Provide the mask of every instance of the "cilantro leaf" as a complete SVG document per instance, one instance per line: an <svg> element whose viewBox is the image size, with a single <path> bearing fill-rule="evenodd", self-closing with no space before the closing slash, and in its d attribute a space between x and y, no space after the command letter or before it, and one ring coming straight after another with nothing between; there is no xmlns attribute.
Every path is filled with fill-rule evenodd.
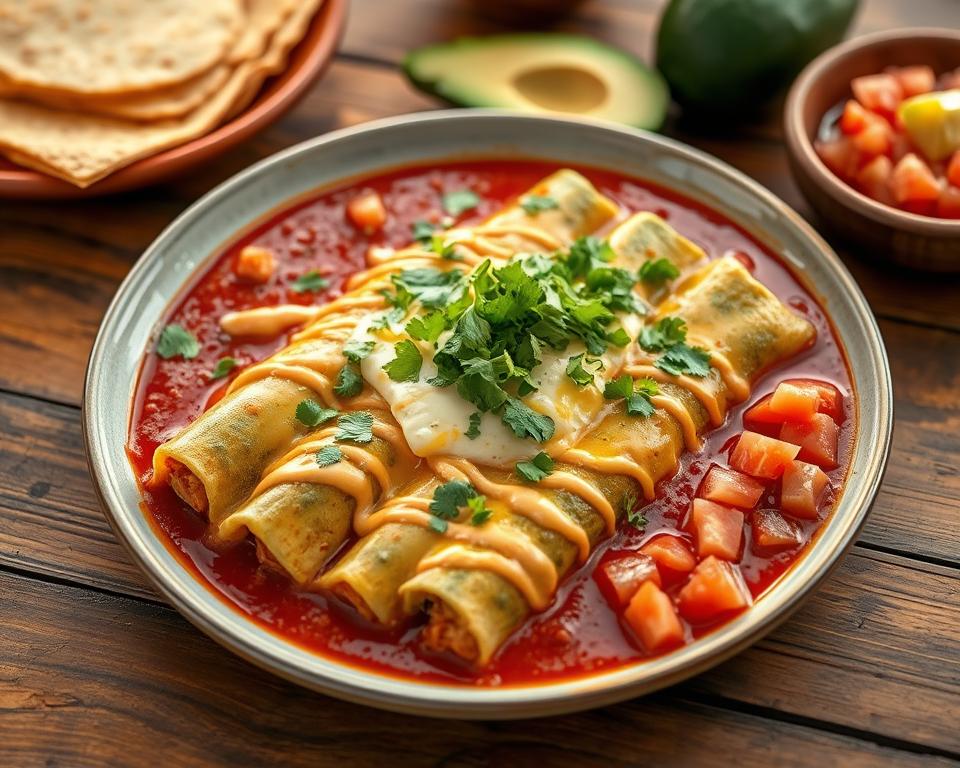
<svg viewBox="0 0 960 768"><path fill-rule="evenodd" d="M683 343L672 346L653 363L658 368L670 374L679 376L685 374L697 377L703 377L708 375L710 371L710 356L707 351L699 347L691 347Z"/></svg>
<svg viewBox="0 0 960 768"><path fill-rule="evenodd" d="M626 398L632 395L634 386L632 377L627 374L623 374L613 380L606 382L604 389L604 398L611 400L622 398Z"/></svg>
<svg viewBox="0 0 960 768"><path fill-rule="evenodd" d="M660 393L660 389L658 384L654 379L647 377L634 380L634 388L637 393L647 397L651 397Z"/></svg>
<svg viewBox="0 0 960 768"><path fill-rule="evenodd" d="M459 516L460 508L467 506L469 500L478 496L477 492L471 484L461 480L452 480L442 484L435 489L432 501L429 506L429 510L432 515L445 520L452 520Z"/></svg>
<svg viewBox="0 0 960 768"><path fill-rule="evenodd" d="M553 472L554 462L552 458L544 452L540 452L531 461L523 461L516 464L515 469L517 475L530 482L538 482Z"/></svg>
<svg viewBox="0 0 960 768"><path fill-rule="evenodd" d="M630 525L639 530L643 530L648 525L648 521L642 509L632 509L627 512L627 520Z"/></svg>
<svg viewBox="0 0 960 768"><path fill-rule="evenodd" d="M211 380L217 380L225 377L239 364L237 360L230 356L219 359L217 363L210 375Z"/></svg>
<svg viewBox="0 0 960 768"><path fill-rule="evenodd" d="M341 414L337 421L338 429L335 436L335 440L359 443L370 443L373 438L373 417L369 412L363 411Z"/></svg>
<svg viewBox="0 0 960 768"><path fill-rule="evenodd" d="M652 416L655 411L655 407L647 396L640 393L630 394L626 399L626 408L628 415L634 416L647 417Z"/></svg>
<svg viewBox="0 0 960 768"><path fill-rule="evenodd" d="M351 340L345 344L342 351L345 357L350 361L356 363L367 357L373 351L375 344L373 341L363 341Z"/></svg>
<svg viewBox="0 0 960 768"><path fill-rule="evenodd" d="M518 399L508 398L502 417L503 422L512 430L517 437L524 438L529 437L538 442L545 442L553 436L555 429L555 424L551 417L535 412Z"/></svg>
<svg viewBox="0 0 960 768"><path fill-rule="evenodd" d="M430 243L436 229L436 225L426 220L417 220L411 224L412 235L413 239L423 244L428 244Z"/></svg>
<svg viewBox="0 0 960 768"><path fill-rule="evenodd" d="M595 383L595 374L603 370L603 362L599 359L586 358L582 352L581 354L569 357L566 369L566 375L574 381L581 388L589 384Z"/></svg>
<svg viewBox="0 0 960 768"><path fill-rule="evenodd" d="M343 459L343 453L339 447L332 445L326 445L315 453L315 460L319 467L326 467L337 463Z"/></svg>
<svg viewBox="0 0 960 768"><path fill-rule="evenodd" d="M297 405L295 413L297 419L306 426L311 427L315 427L335 417L339 412L335 409L325 408L312 399L304 399Z"/></svg>
<svg viewBox="0 0 960 768"><path fill-rule="evenodd" d="M644 327L639 338L640 347L648 352L663 351L673 346L684 342L686 338L686 323L681 317L664 317L653 325Z"/></svg>
<svg viewBox="0 0 960 768"><path fill-rule="evenodd" d="M323 276L316 270L310 270L297 278L291 286L291 290L297 293L314 292L322 290L329 285L329 280Z"/></svg>
<svg viewBox="0 0 960 768"><path fill-rule="evenodd" d="M549 196L530 195L521 200L521 207L527 214L533 216L543 211L558 208L558 204L556 200Z"/></svg>
<svg viewBox="0 0 960 768"><path fill-rule="evenodd" d="M661 258L648 260L641 265L638 273L639 279L643 282L654 286L658 286L669 280L674 279L680 275L680 270L669 259L661 257Z"/></svg>
<svg viewBox="0 0 960 768"><path fill-rule="evenodd" d="M397 294L392 301L399 302L397 306L409 306L410 300L416 299L425 307L431 309L443 308L460 300L466 291L467 282L462 272L456 269L445 271L430 267L402 270L399 274L391 275L391 279L397 289Z"/></svg>
<svg viewBox="0 0 960 768"><path fill-rule="evenodd" d="M168 359L179 356L185 359L195 358L199 354L200 345L195 336L179 324L168 324L162 331L158 340L156 348L157 354L164 359Z"/></svg>
<svg viewBox="0 0 960 768"><path fill-rule="evenodd" d="M355 396L361 392L363 385L363 380L357 367L353 364L349 364L342 367L338 375L337 380L333 389L336 394L342 397L351 397Z"/></svg>
<svg viewBox="0 0 960 768"><path fill-rule="evenodd" d="M442 198L442 205L445 211L450 215L455 217L478 206L480 199L477 194L468 189L463 189L449 192L444 194Z"/></svg>
<svg viewBox="0 0 960 768"><path fill-rule="evenodd" d="M467 431L463 434L469 439L473 440L480 436L480 427L482 416L481 411L476 411L469 416L469 423Z"/></svg>
<svg viewBox="0 0 960 768"><path fill-rule="evenodd" d="M411 340L403 340L394 345L395 358L384 365L383 369L388 375L391 380L398 382L409 381L413 382L418 381L423 360L420 350Z"/></svg>
<svg viewBox="0 0 960 768"><path fill-rule="evenodd" d="M434 311L422 316L418 316L411 319L406 325L405 329L406 333L414 339L435 343L446 328L446 319L444 313L440 311Z"/></svg>
<svg viewBox="0 0 960 768"><path fill-rule="evenodd" d="M463 362L463 372L457 382L457 390L462 398L472 403L481 411L494 411L500 408L507 400L507 395L501 385L499 376L492 361L477 358L473 358Z"/></svg>
<svg viewBox="0 0 960 768"><path fill-rule="evenodd" d="M627 413L632 416L650 417L656 410L649 398L653 395L658 394L659 389L655 381L646 377L636 382L627 374L623 374L616 379L606 383L604 390L604 397L611 400L625 398Z"/></svg>
<svg viewBox="0 0 960 768"><path fill-rule="evenodd" d="M448 527L447 521L434 516L431 516L428 521L428 528L437 533L442 534L446 532Z"/></svg>
<svg viewBox="0 0 960 768"><path fill-rule="evenodd" d="M455 248L456 242L448 242L443 234L435 234L431 236L430 245L430 249L442 258L448 260L463 261L462 257L457 255Z"/></svg>
<svg viewBox="0 0 960 768"><path fill-rule="evenodd" d="M481 509L473 511L469 523L474 526L479 526L486 522L491 517L492 511L488 508L484 507Z"/></svg>

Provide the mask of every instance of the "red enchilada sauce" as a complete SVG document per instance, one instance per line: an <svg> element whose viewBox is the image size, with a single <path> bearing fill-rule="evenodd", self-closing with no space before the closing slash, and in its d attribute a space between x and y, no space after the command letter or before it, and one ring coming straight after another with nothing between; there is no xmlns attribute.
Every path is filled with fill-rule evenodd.
<svg viewBox="0 0 960 768"><path fill-rule="evenodd" d="M743 424L743 413L786 378L807 378L834 384L843 396L838 467L828 473L835 494L845 478L853 432L851 384L843 356L823 310L773 255L722 217L672 193L607 172L578 168L602 193L617 202L624 212L653 211L706 250L712 259L732 251L762 283L816 326L817 343L758 381L748 402L732 408L724 427L706 434L702 453L685 455L676 476L658 485L657 499L642 510L648 522L641 531L625 523L612 539L600 545L587 564L562 583L556 601L543 613L533 615L480 672L424 653L418 644L418 623L392 632L369 625L322 594L306 593L259 564L252 541L218 553L205 544L206 523L167 488L144 490L145 507L158 533L185 566L230 604L264 627L301 646L333 659L384 673L439 682L468 682L484 685L516 684L562 679L621 666L648 657L599 587L596 576L606 563L635 551L665 531L692 540L684 525L691 502L712 462L725 466ZM225 312L286 303L321 304L341 294L345 279L363 267L369 246L401 247L410 242L413 221L441 219L441 195L446 191L471 189L481 197L479 206L458 218L465 224L488 216L557 168L544 163L490 161L402 169L325 193L276 215L226 249L165 320L186 327L200 342L200 354L189 360L148 355L141 373L128 450L136 474L146 482L155 449L223 395L230 377L214 380L210 375L220 358L233 357L241 369L286 345L286 336L264 343L231 339L218 326ZM748 513L740 569L754 598L768 588L807 548L832 505L828 497L817 520L796 520L803 545L770 557L753 549ZM367 237L348 222L344 208L358 193L378 192L388 213L384 230ZM237 279L234 269L240 251L250 243L271 250L277 263L272 279L259 285ZM297 293L292 288L295 279L315 269L330 282L322 291ZM696 626L684 624L688 639L698 637L731 618L729 613L719 621ZM776 492L767 492L757 506L776 508ZM665 579L663 589L674 595L681 585Z"/></svg>

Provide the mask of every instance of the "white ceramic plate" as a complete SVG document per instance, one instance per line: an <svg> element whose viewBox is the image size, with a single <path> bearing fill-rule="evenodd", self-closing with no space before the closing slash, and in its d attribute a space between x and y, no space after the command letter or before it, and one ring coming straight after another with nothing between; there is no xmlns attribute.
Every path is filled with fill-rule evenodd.
<svg viewBox="0 0 960 768"><path fill-rule="evenodd" d="M83 422L90 466L109 521L136 561L160 591L196 626L241 656L284 677L331 695L390 709L449 717L520 717L566 712L605 704L646 693L707 669L752 643L795 609L836 565L861 528L882 478L892 429L892 388L886 355L876 323L857 285L827 244L799 216L761 186L713 158L660 136L606 124L487 111L457 110L392 118L325 135L265 159L211 191L173 222L148 249L121 286L103 321L90 358L85 386ZM125 452L132 401L142 358L167 307L222 248L265 217L301 195L396 166L464 157L522 158L589 165L644 179L681 193L730 218L784 259L807 289L827 307L852 369L858 429L848 479L834 511L811 549L748 611L696 642L667 655L600 674L563 682L502 688L485 688L418 682L390 677L333 661L292 644L247 619L184 569L158 537L140 509L140 493Z"/></svg>

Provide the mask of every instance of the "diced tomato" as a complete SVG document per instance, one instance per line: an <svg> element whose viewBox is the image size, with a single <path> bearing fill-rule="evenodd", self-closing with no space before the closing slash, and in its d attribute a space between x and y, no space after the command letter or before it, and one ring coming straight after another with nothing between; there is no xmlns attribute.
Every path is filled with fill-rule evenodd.
<svg viewBox="0 0 960 768"><path fill-rule="evenodd" d="M762 509L754 512L751 516L751 533L754 551L766 555L797 548L802 541L800 532L796 524L784 518L778 511L769 509Z"/></svg>
<svg viewBox="0 0 960 768"><path fill-rule="evenodd" d="M743 416L744 426L748 430L771 436L779 435L779 428L784 419L781 415L773 411L770 404L772 399L772 394L765 396L747 410ZM816 388L819 393L818 412L826 413L838 422L842 421L843 415L843 397L835 386L821 381L806 379L791 379L786 382L802 387L809 387ZM773 425L777 429L770 429Z"/></svg>
<svg viewBox="0 0 960 768"><path fill-rule="evenodd" d="M725 560L738 561L742 536L744 515L742 511L701 498L693 499L692 510L692 523L696 536L698 556L702 558L713 555Z"/></svg>
<svg viewBox="0 0 960 768"><path fill-rule="evenodd" d="M944 187L938 200L937 213L941 218L960 219L960 188L951 184Z"/></svg>
<svg viewBox="0 0 960 768"><path fill-rule="evenodd" d="M785 423L781 429L780 440L799 447L799 452L792 457L814 463L825 469L834 469L837 465L839 427L828 415L817 413L808 424Z"/></svg>
<svg viewBox="0 0 960 768"><path fill-rule="evenodd" d="M949 183L954 186L960 188L960 150L957 150L952 156L947 166L946 177Z"/></svg>
<svg viewBox="0 0 960 768"><path fill-rule="evenodd" d="M828 476L817 466L801 461L794 461L787 467L782 480L780 505L783 512L802 519L817 519L819 511L819 505L829 484Z"/></svg>
<svg viewBox="0 0 960 768"><path fill-rule="evenodd" d="M770 479L776 479L781 476L785 468L797 455L800 449L796 445L750 431L745 431L739 439L730 459L731 466L754 477Z"/></svg>
<svg viewBox="0 0 960 768"><path fill-rule="evenodd" d="M874 157L885 154L891 150L892 132L889 125L884 120L876 120L871 122L862 130L852 137L853 146L863 155L867 157Z"/></svg>
<svg viewBox="0 0 960 768"><path fill-rule="evenodd" d="M645 581L633 596L624 614L625 620L649 652L656 652L684 643L684 633L682 625L670 597L651 581Z"/></svg>
<svg viewBox="0 0 960 768"><path fill-rule="evenodd" d="M849 178L854 174L859 164L859 155L849 136L842 136L835 139L815 142L815 149L820 158L829 169L842 178Z"/></svg>
<svg viewBox="0 0 960 768"><path fill-rule="evenodd" d="M676 536L666 534L655 537L645 544L640 551L650 556L657 563L658 567L676 573L686 573L692 570L696 564L696 559L693 554L683 540Z"/></svg>
<svg viewBox="0 0 960 768"><path fill-rule="evenodd" d="M885 155L880 155L872 160L857 173L856 181L861 190L870 197L885 204L893 204L893 199L889 189L889 183L893 167L891 159Z"/></svg>
<svg viewBox="0 0 960 768"><path fill-rule="evenodd" d="M936 77L932 68L928 66L908 66L910 67L892 68L888 70L895 78L901 87L904 98L932 91L935 85Z"/></svg>
<svg viewBox="0 0 960 768"><path fill-rule="evenodd" d="M839 124L842 132L848 135L855 134L865 128L868 122L868 113L858 101L851 99L846 102Z"/></svg>
<svg viewBox="0 0 960 768"><path fill-rule="evenodd" d="M903 98L903 91L901 85L893 75L886 73L864 76L853 79L851 86L854 96L866 109L892 115Z"/></svg>
<svg viewBox="0 0 960 768"><path fill-rule="evenodd" d="M891 175L890 184L891 191L895 201L902 204L906 203L928 201L936 201L940 193L940 184L927 164L914 153L908 153L896 164Z"/></svg>
<svg viewBox="0 0 960 768"><path fill-rule="evenodd" d="M817 387L807 384L796 382L784 381L779 384L773 394L769 404L770 410L786 421L808 422L813 415L818 412L820 399L820 392Z"/></svg>
<svg viewBox="0 0 960 768"><path fill-rule="evenodd" d="M272 252L265 248L250 245L243 248L237 258L234 269L236 275L248 281L261 284L267 282L274 273L276 266L276 261Z"/></svg>
<svg viewBox="0 0 960 768"><path fill-rule="evenodd" d="M678 605L681 615L693 622L703 622L714 619L723 614L746 607L751 603L751 597L737 565L710 556L700 562L678 595Z"/></svg>
<svg viewBox="0 0 960 768"><path fill-rule="evenodd" d="M370 192L354 198L347 204L347 215L350 221L359 229L368 235L380 230L386 222L386 212L381 197L375 192Z"/></svg>
<svg viewBox="0 0 960 768"><path fill-rule="evenodd" d="M640 553L631 553L627 555L610 561L595 572L598 583L601 589L618 608L625 606L643 583L648 580L652 581L659 586L661 582L656 562L648 555Z"/></svg>
<svg viewBox="0 0 960 768"><path fill-rule="evenodd" d="M699 495L708 500L746 509L754 508L764 491L764 486L754 479L735 470L717 465L712 465L709 470L702 484Z"/></svg>

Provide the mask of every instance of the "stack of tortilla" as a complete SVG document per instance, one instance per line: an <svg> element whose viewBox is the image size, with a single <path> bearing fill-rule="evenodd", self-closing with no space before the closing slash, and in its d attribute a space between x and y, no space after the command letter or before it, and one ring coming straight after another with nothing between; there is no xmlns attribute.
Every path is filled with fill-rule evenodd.
<svg viewBox="0 0 960 768"><path fill-rule="evenodd" d="M250 104L266 78L284 69L290 51L302 39L322 0L0 0L0 152L15 162L64 179L83 188L136 160L206 134Z"/></svg>

